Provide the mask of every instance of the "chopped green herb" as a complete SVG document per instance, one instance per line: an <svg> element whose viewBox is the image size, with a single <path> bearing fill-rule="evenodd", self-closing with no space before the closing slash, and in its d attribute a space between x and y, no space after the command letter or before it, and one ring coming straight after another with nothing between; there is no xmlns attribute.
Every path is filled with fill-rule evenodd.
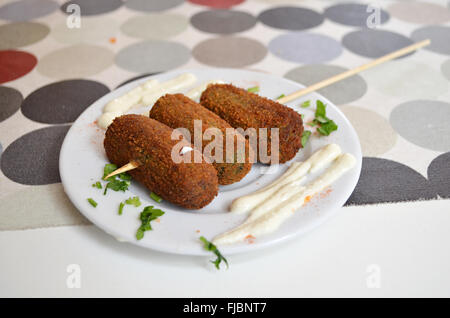
<svg viewBox="0 0 450 318"><path fill-rule="evenodd" d="M338 127L333 120L329 120L328 122L321 125L317 130L321 135L325 135L326 136L330 135L330 133L338 129Z"/></svg>
<svg viewBox="0 0 450 318"><path fill-rule="evenodd" d="M320 133L320 134L326 136L330 135L330 133L338 129L338 127L334 121L330 119L326 116L326 105L318 99L316 102L316 107L315 118L313 122L314 123L319 126L316 131Z"/></svg>
<svg viewBox="0 0 450 318"><path fill-rule="evenodd" d="M127 174L129 173L123 172L125 173L121 173L117 176L121 179L125 181L131 181L132 177L131 179L131 175Z"/></svg>
<svg viewBox="0 0 450 318"><path fill-rule="evenodd" d="M117 170L117 165L113 164L106 164L104 168L104 169L103 179L108 175L114 171ZM112 181L113 179L113 177L111 177L107 179L109 180L107 181Z"/></svg>
<svg viewBox="0 0 450 318"><path fill-rule="evenodd" d="M311 131L305 130L302 135L301 141L303 149L305 147L308 141L311 134Z"/></svg>
<svg viewBox="0 0 450 318"><path fill-rule="evenodd" d="M158 195L153 192L151 192L150 195L151 198L158 203L160 203L162 200L162 198L158 196Z"/></svg>
<svg viewBox="0 0 450 318"><path fill-rule="evenodd" d="M137 240L141 240L144 236L145 231L153 230L152 229L150 222L154 220L163 215L165 215L163 211L158 209L154 209L153 206L148 206L144 208L144 209L140 214L141 225L137 231L136 236Z"/></svg>
<svg viewBox="0 0 450 318"><path fill-rule="evenodd" d="M102 189L102 186L100 182L98 180L96 183L92 184L92 187L99 188L97 189Z"/></svg>
<svg viewBox="0 0 450 318"><path fill-rule="evenodd" d="M248 88L247 91L253 93L259 92L259 88L260 90L259 86L255 86L255 87Z"/></svg>
<svg viewBox="0 0 450 318"><path fill-rule="evenodd" d="M277 100L282 98L285 97L285 94L282 94L276 98Z"/></svg>
<svg viewBox="0 0 450 318"><path fill-rule="evenodd" d="M131 177L129 174L125 173L120 173L119 175L110 177L106 180L109 182L105 185L104 195L106 195L107 189L111 189L115 191L126 191L131 183ZM114 171L117 170L117 165L113 164L106 164L104 168L103 180L107 175L108 175ZM119 179L115 178L118 177Z"/></svg>
<svg viewBox="0 0 450 318"><path fill-rule="evenodd" d="M326 118L326 106L322 101L318 100L316 102L316 108L315 117L322 117Z"/></svg>
<svg viewBox="0 0 450 318"><path fill-rule="evenodd" d="M201 236L200 239L204 244L204 248L205 250L213 252L217 257L215 261L209 261L214 264L217 269L220 269L220 264L222 261L223 259L228 269L228 263L226 259L220 252L214 244L206 239L205 237Z"/></svg>
<svg viewBox="0 0 450 318"><path fill-rule="evenodd" d="M91 198L88 198L87 200L94 208L98 205L96 201Z"/></svg>
<svg viewBox="0 0 450 318"><path fill-rule="evenodd" d="M310 106L310 100L308 100L304 102L299 106L302 108L306 108Z"/></svg>
<svg viewBox="0 0 450 318"><path fill-rule="evenodd" d="M307 123L308 126L313 127L317 125L317 123L313 121L314 122L311 122Z"/></svg>
<svg viewBox="0 0 450 318"><path fill-rule="evenodd" d="M141 204L140 200L138 196L134 196L136 197L131 197L125 201L126 204L133 205L136 207L139 207Z"/></svg>
<svg viewBox="0 0 450 318"><path fill-rule="evenodd" d="M116 179L112 180L114 181L107 182L109 183L105 186L104 195L106 194L108 188L113 190L116 191L121 191L125 192L128 188L131 183L129 182L131 181L124 181Z"/></svg>
<svg viewBox="0 0 450 318"><path fill-rule="evenodd" d="M118 214L121 215L122 215L124 206L125 205L122 201L119 205L119 207Z"/></svg>

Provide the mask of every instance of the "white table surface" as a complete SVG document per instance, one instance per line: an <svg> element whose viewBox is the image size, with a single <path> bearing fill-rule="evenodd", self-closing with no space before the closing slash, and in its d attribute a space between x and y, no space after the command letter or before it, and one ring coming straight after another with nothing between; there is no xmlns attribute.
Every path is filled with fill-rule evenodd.
<svg viewBox="0 0 450 318"><path fill-rule="evenodd" d="M331 220L307 235L283 245L253 253L229 257L230 269L218 271L203 257L188 257L155 252L117 241L94 226L79 226L0 232L0 296L5 297L189 297L344 297L450 296L450 200L352 207L343 208ZM81 288L68 288L66 282L69 275L66 268L71 264L79 264Z"/></svg>

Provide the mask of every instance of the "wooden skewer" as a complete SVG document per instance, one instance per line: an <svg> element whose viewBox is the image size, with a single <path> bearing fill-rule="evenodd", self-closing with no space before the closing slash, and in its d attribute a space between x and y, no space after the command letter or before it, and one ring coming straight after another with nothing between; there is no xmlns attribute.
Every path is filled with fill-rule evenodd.
<svg viewBox="0 0 450 318"><path fill-rule="evenodd" d="M422 41L390 53L372 61L350 70L341 73L307 87L286 96L277 99L277 102L282 103L286 103L305 95L309 93L320 89L330 85L354 75L362 71L366 70L383 63L392 60L396 58L407 54L423 47L427 46L432 42L428 39L423 41Z"/></svg>
<svg viewBox="0 0 450 318"><path fill-rule="evenodd" d="M372 61L350 70L344 72L319 82L288 95L278 99L277 102L282 103L286 103L314 91L325 87L352 76L360 72L396 58L402 56L426 46L427 46L432 42L428 39L423 41L422 41L390 53ZM135 169L141 165L138 161L131 161L108 175L104 178L105 180L115 175Z"/></svg>
<svg viewBox="0 0 450 318"><path fill-rule="evenodd" d="M118 174L132 170L140 166L141 164L137 161L132 161L128 163L114 171L103 178L105 180L107 180L109 178Z"/></svg>

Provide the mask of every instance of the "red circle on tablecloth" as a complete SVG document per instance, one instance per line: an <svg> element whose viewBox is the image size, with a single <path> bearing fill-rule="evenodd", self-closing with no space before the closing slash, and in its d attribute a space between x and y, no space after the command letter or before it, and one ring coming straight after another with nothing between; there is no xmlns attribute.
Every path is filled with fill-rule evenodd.
<svg viewBox="0 0 450 318"><path fill-rule="evenodd" d="M33 55L29 53L22 51L9 50L0 51L0 84L14 80L21 77L29 72L36 66L37 62L37 58Z"/></svg>
<svg viewBox="0 0 450 318"><path fill-rule="evenodd" d="M189 2L199 5L208 6L208 7L217 8L229 8L233 6L237 5L245 1L246 0L189 0Z"/></svg>

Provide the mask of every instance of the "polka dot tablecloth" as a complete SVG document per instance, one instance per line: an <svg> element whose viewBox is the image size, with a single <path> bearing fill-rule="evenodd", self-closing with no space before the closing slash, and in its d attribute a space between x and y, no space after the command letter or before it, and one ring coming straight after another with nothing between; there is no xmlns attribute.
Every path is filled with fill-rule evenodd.
<svg viewBox="0 0 450 318"><path fill-rule="evenodd" d="M13 230L88 223L69 201L63 191L58 170L58 156L65 134L81 112L97 99L132 79L178 68L221 67L241 68L274 74L308 85L425 38L431 38L432 44L426 48L318 91L339 106L353 124L359 134L364 155L361 178L347 205L357 205L450 198L450 9L446 1L375 1L380 5L377 25L374 29L366 26L372 12L367 10L369 1L351 2L316 0L293 1L195 0L76 0L67 2L54 0L22 0L18 1L0 1L0 157L1 161L0 196L0 230ZM72 12L77 6L81 9L80 27L69 28L77 21Z"/></svg>

